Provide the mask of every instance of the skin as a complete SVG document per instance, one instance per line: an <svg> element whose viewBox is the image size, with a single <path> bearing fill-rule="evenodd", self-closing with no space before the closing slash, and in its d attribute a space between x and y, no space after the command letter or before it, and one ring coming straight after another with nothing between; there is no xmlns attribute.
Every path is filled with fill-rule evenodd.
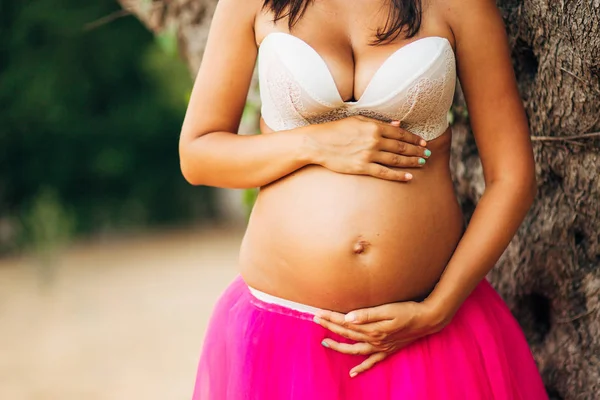
<svg viewBox="0 0 600 400"><path fill-rule="evenodd" d="M432 153L423 167L416 163L419 156L427 158L420 139L395 125L357 117L274 133L262 122L262 136L236 136L260 41L271 31L287 31L287 20L274 25L258 0L221 0L215 15L203 61L191 97L180 140L181 171L190 183L223 187L261 187L240 251L240 266L245 282L261 291L326 310L317 315L314 322L357 342L343 345L327 338L322 344L335 351L369 356L349 372L351 376L361 373L413 341L440 330L449 323L463 302L499 259L522 222L536 195L534 163L526 115L518 92L503 22L493 0L449 0L424 3L423 25L417 37L406 40L401 37L383 46L368 46L374 29L386 22L380 1L356 0L350 8L344 0L315 1L292 33L313 46L327 64L343 99L359 99L375 71L392 52L418 38L436 35L448 38L456 53L458 74L469 111L471 125L481 159L486 187L466 230L454 192L448 165L451 129L425 145Z"/></svg>

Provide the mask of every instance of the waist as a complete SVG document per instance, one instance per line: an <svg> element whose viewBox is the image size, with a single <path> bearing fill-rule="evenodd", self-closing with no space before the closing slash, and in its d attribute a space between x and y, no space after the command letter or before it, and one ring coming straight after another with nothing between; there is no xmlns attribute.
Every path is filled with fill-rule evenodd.
<svg viewBox="0 0 600 400"><path fill-rule="evenodd" d="M272 295L255 288L248 286L249 292L253 296L255 304L262 308L277 311L275 305L287 313L293 311L313 316L322 309L302 303L293 301Z"/></svg>
<svg viewBox="0 0 600 400"><path fill-rule="evenodd" d="M257 302L264 308L272 308L272 306L277 306L289 311L293 311L314 316L319 311L323 309L306 304L276 296L262 291L248 285L248 290L255 300ZM420 302L426 299L427 294L407 300L412 301Z"/></svg>

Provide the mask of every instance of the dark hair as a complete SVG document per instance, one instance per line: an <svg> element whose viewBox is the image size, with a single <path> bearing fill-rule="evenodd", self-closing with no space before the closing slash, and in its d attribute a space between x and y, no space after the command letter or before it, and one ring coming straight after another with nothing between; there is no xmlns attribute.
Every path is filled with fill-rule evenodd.
<svg viewBox="0 0 600 400"><path fill-rule="evenodd" d="M411 38L419 31L421 23L421 0L386 0L390 3L390 11L385 25L382 29L378 29L376 33L376 38L372 44L379 44L388 41L392 41L397 38L404 27L406 26L406 38ZM288 26L291 32L293 27L303 15L307 8L315 0L264 0L263 7L271 10L274 14L274 23L284 18L288 17Z"/></svg>

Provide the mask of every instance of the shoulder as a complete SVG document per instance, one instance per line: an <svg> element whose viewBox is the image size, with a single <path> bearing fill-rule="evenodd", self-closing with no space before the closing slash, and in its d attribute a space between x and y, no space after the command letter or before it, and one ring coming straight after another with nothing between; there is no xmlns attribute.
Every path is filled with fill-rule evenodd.
<svg viewBox="0 0 600 400"><path fill-rule="evenodd" d="M231 25L243 23L245 28L249 23L252 28L256 17L260 12L263 7L263 0L218 0L214 18L220 21L227 22Z"/></svg>
<svg viewBox="0 0 600 400"><path fill-rule="evenodd" d="M504 25L501 13L494 0L434 0L443 14L448 26L451 28L457 39L461 36L471 35L476 32L486 33L481 30L490 30L495 31L499 29L504 31Z"/></svg>
<svg viewBox="0 0 600 400"><path fill-rule="evenodd" d="M244 13L252 12L256 13L260 11L264 4L264 0L218 0L217 4L217 8L229 8L233 7L237 10L241 12L246 12Z"/></svg>

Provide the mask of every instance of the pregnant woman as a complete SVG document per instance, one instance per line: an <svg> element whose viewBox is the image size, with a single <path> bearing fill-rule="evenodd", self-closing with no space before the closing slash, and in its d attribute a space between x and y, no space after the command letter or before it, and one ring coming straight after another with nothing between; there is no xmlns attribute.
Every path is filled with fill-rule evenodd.
<svg viewBox="0 0 600 400"><path fill-rule="evenodd" d="M523 332L502 299L485 278L508 245L532 203L536 192L533 157L527 121L513 72L504 24L493 0L219 0L182 130L179 153L183 175L192 184L231 188L261 187L240 249L240 275L227 288L214 309L201 354L193 398L199 400L503 399L539 400L548 398ZM449 166L451 131L447 117L458 76L461 82L487 185L467 228L454 192ZM261 135L236 136L256 61L258 68L262 104Z"/></svg>

